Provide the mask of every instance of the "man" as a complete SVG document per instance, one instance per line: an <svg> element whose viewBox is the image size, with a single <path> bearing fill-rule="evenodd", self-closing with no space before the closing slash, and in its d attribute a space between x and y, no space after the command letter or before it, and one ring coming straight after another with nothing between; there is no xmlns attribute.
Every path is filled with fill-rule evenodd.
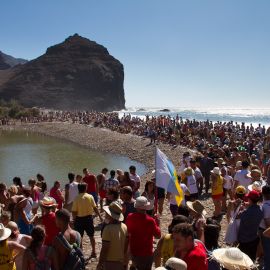
<svg viewBox="0 0 270 270"><path fill-rule="evenodd" d="M56 212L56 224L61 233L61 237L64 237L70 245L77 244L77 246L81 246L81 237L79 233L79 232L73 230L70 226L70 219L71 219L69 211L65 209L62 209ZM69 255L70 250L66 248L66 247L58 236L54 239L53 244L54 249L57 255L59 265L59 269L64 269L64 266L67 259Z"/></svg>
<svg viewBox="0 0 270 270"><path fill-rule="evenodd" d="M208 270L207 252L204 246L201 242L194 240L194 231L192 225L185 223L176 225L173 229L173 235L174 245L176 257L177 257L185 261L187 265L187 270Z"/></svg>
<svg viewBox="0 0 270 270"><path fill-rule="evenodd" d="M136 174L136 168L135 166L131 166L129 167L130 175L130 179L135 182L134 189L134 197L135 199L140 196L139 187L140 189L140 184L141 180L139 175Z"/></svg>
<svg viewBox="0 0 270 270"><path fill-rule="evenodd" d="M106 180L104 184L104 188L108 193L109 189L113 188L118 189L120 184L119 185L119 181L116 179L115 178L115 174L116 174L114 170L111 170L110 173L110 178Z"/></svg>
<svg viewBox="0 0 270 270"><path fill-rule="evenodd" d="M98 200L98 185L96 177L94 174L90 174L87 168L84 168L83 171L84 176L82 180L83 180L83 182L87 184L87 193L93 196L94 199L96 204L97 204Z"/></svg>
<svg viewBox="0 0 270 270"><path fill-rule="evenodd" d="M71 173L68 174L69 183L65 187L65 203L64 208L71 212L73 202L76 197L77 197L78 193L78 182L75 181L75 174Z"/></svg>
<svg viewBox="0 0 270 270"><path fill-rule="evenodd" d="M122 205L123 209L124 221L125 222L127 217L130 213L134 213L136 211L134 205L135 205L135 201L133 198L133 192L131 187L130 186L126 186L122 188L120 192L120 197L123 202Z"/></svg>
<svg viewBox="0 0 270 270"><path fill-rule="evenodd" d="M104 184L106 180L106 176L108 172L108 169L107 168L103 168L100 174L97 175L98 189L99 189L100 205L101 211L103 211L103 204L104 200L106 197L106 190L104 188Z"/></svg>
<svg viewBox="0 0 270 270"><path fill-rule="evenodd" d="M29 247L30 244L32 240L31 236L26 235L24 234L20 234L20 232L16 223L12 221L11 221L7 224L6 228L10 229L11 230L11 234L8 240L15 242L25 247L25 248ZM16 270L25 270L23 269L22 268L23 258L23 254L21 253L15 257Z"/></svg>
<svg viewBox="0 0 270 270"><path fill-rule="evenodd" d="M75 199L73 203L72 210L72 212L74 220L74 229L80 233L81 237L83 237L84 233L85 232L86 232L90 239L92 250L91 258L96 258L95 243L94 234L93 213L95 212L99 217L102 223L102 218L99 212L95 202L93 196L89 194L86 191L88 186L84 183L82 183L78 185L79 194Z"/></svg>
<svg viewBox="0 0 270 270"><path fill-rule="evenodd" d="M239 214L240 220L240 225L238 235L239 249L250 257L255 262L257 247L259 242L258 233L259 226L263 218L263 213L260 207L257 203L258 203L260 199L260 195L257 191L253 190L247 194L248 204L249 204L246 210Z"/></svg>
<svg viewBox="0 0 270 270"><path fill-rule="evenodd" d="M117 270L124 270L124 264L127 250L128 246L128 237L127 228L125 224L121 222L124 218L122 212L122 208L116 201L107 206L104 207L105 214L105 221L106 225L102 233L102 246L100 254L99 262L97 268L97 269L112 270L110 269Z"/></svg>
<svg viewBox="0 0 270 270"><path fill-rule="evenodd" d="M160 228L159 228L154 219L146 214L146 211L150 205L150 204L146 198L141 196L136 199L135 206L137 212L129 214L127 218L126 223L128 230L130 246L130 251L133 264L137 270L151 270L152 265L153 261L153 237L160 238L161 234Z"/></svg>
<svg viewBox="0 0 270 270"><path fill-rule="evenodd" d="M195 176L198 189L198 195L200 196L202 194L203 186L203 176L200 169L197 166L196 161L195 159L191 159L190 162L190 166L194 171L194 176Z"/></svg>
<svg viewBox="0 0 270 270"><path fill-rule="evenodd" d="M260 225L260 231L263 231L269 228L270 228L270 185L267 185L262 188L263 202L262 208L263 214L263 219ZM262 247L263 245L264 254L270 254L270 240L268 237L262 236ZM264 265L265 269L270 269L270 256L264 256Z"/></svg>
<svg viewBox="0 0 270 270"><path fill-rule="evenodd" d="M210 187L210 179L211 171L214 167L214 163L212 158L210 158L206 150L204 153L204 157L201 159L200 164L200 169L204 178L205 182L205 192L207 195Z"/></svg>
<svg viewBox="0 0 270 270"><path fill-rule="evenodd" d="M250 176L250 171L248 170L249 166L249 162L247 161L242 161L242 169L237 171L234 177L234 189L232 190L235 190L237 186L243 186L247 189L250 184L251 184L252 180Z"/></svg>

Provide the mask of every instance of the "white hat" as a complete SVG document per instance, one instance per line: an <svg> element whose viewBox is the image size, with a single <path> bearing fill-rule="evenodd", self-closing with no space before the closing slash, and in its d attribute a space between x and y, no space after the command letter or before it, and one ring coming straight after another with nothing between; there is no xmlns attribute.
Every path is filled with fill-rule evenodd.
<svg viewBox="0 0 270 270"><path fill-rule="evenodd" d="M7 228L6 229L2 223L0 223L0 241L6 240L11 234L11 230Z"/></svg>
<svg viewBox="0 0 270 270"><path fill-rule="evenodd" d="M175 257L170 257L172 258L169 258L165 264L165 267L169 267L170 269L177 270L185 270L187 269L187 265L184 261L180 259Z"/></svg>
<svg viewBox="0 0 270 270"><path fill-rule="evenodd" d="M214 167L212 171L210 172L217 175L221 175L221 171L220 171L219 167Z"/></svg>
<svg viewBox="0 0 270 270"><path fill-rule="evenodd" d="M218 262L225 268L229 270L240 270L249 269L253 266L253 262L249 257L249 256L242 252L237 248L221 248L213 251L212 254L213 259L214 259Z"/></svg>
<svg viewBox="0 0 270 270"><path fill-rule="evenodd" d="M139 196L138 198L137 196L134 206L135 208L145 210L149 210L150 203L147 199L147 198L143 196Z"/></svg>
<svg viewBox="0 0 270 270"><path fill-rule="evenodd" d="M198 200L192 202L191 201L187 201L186 203L187 207L198 214L205 216L207 215L207 213L204 207L200 201Z"/></svg>
<svg viewBox="0 0 270 270"><path fill-rule="evenodd" d="M262 192L262 183L258 182L260 181L256 181L252 183L252 184L248 186L248 190L250 191L254 190L260 192Z"/></svg>
<svg viewBox="0 0 270 270"><path fill-rule="evenodd" d="M118 204L120 203L114 202L113 202L108 206L104 206L104 208L103 208L106 213L114 219L119 221L123 221L124 219L124 217L122 213L122 207Z"/></svg>

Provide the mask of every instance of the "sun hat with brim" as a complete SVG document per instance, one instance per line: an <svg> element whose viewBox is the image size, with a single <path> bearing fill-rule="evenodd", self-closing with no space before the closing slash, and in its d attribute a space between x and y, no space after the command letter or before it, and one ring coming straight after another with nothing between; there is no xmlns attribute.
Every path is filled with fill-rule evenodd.
<svg viewBox="0 0 270 270"><path fill-rule="evenodd" d="M4 241L4 240L8 239L11 234L11 230L7 228L6 229L2 223L0 223L0 241Z"/></svg>
<svg viewBox="0 0 270 270"><path fill-rule="evenodd" d="M240 185L240 186L237 187L235 191L236 193L237 194L241 194L239 195L243 194L242 195L246 194L247 191L245 187Z"/></svg>
<svg viewBox="0 0 270 270"><path fill-rule="evenodd" d="M46 196L41 200L40 201L40 205L43 207L48 208L52 207L57 206L56 200L54 198L47 196Z"/></svg>
<svg viewBox="0 0 270 270"><path fill-rule="evenodd" d="M242 252L237 248L221 248L214 250L212 253L212 258L218 262L225 268L229 270L238 270L251 269L253 265L253 261L249 258L249 256Z"/></svg>
<svg viewBox="0 0 270 270"><path fill-rule="evenodd" d="M184 261L180 259L175 257L170 257L172 258L169 258L165 264L165 268L167 269L178 270L185 270L187 269L187 265Z"/></svg>
<svg viewBox="0 0 270 270"><path fill-rule="evenodd" d="M214 167L212 171L211 172L212 174L221 175L221 171L220 171L219 167Z"/></svg>
<svg viewBox="0 0 270 270"><path fill-rule="evenodd" d="M122 213L122 208L119 203L115 202L112 202L109 206L104 206L103 208L105 212L115 220L119 221L123 221L124 219L124 217Z"/></svg>
<svg viewBox="0 0 270 270"><path fill-rule="evenodd" d="M207 213L204 207L200 201L197 200L193 202L187 201L189 202L186 202L187 207L198 214L206 216Z"/></svg>
<svg viewBox="0 0 270 270"><path fill-rule="evenodd" d="M147 199L147 198L143 196L139 196L138 198L137 196L134 206L136 209L149 210L150 204L150 203Z"/></svg>
<svg viewBox="0 0 270 270"><path fill-rule="evenodd" d="M258 182L260 181L256 181L254 182L250 185L248 186L248 190L250 191L254 190L258 192L262 192L262 183Z"/></svg>

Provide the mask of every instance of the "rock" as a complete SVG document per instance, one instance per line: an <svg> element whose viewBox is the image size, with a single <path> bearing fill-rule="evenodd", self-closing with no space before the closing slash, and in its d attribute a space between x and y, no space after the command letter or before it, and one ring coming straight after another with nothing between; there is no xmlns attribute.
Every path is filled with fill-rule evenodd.
<svg viewBox="0 0 270 270"><path fill-rule="evenodd" d="M170 112L170 110L168 109L161 109L160 112Z"/></svg>
<svg viewBox="0 0 270 270"><path fill-rule="evenodd" d="M19 58L15 58L0 51L0 70L5 70L13 67L20 64L24 64L28 61L27 60Z"/></svg>
<svg viewBox="0 0 270 270"><path fill-rule="evenodd" d="M92 110L105 111L120 110L125 108L125 102L123 85L124 77L124 70L123 66L118 60L111 56L106 48L94 42L75 34L69 37L63 42L48 48L45 54L23 65L16 66L10 69L9 74L4 76L0 74L0 99L9 100L14 99L18 100L21 104L27 107L39 107L52 109L69 110ZM7 75L10 79L5 79Z"/></svg>

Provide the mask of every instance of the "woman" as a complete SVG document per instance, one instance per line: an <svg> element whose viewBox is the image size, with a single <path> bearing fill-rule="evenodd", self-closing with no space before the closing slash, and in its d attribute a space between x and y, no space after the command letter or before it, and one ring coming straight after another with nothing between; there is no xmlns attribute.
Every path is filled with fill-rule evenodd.
<svg viewBox="0 0 270 270"><path fill-rule="evenodd" d="M219 218L221 215L222 206L223 190L223 178L221 175L221 173L219 167L215 167L211 172L212 191L212 198L215 208L213 216L213 218Z"/></svg>
<svg viewBox="0 0 270 270"><path fill-rule="evenodd" d="M23 194L24 185L23 185L20 177L14 177L13 179L13 183L16 187L17 186L18 189L18 193L16 194L21 195Z"/></svg>
<svg viewBox="0 0 270 270"><path fill-rule="evenodd" d="M33 200L33 204L32 209L33 214L36 214L39 206L39 197L40 189L36 184L36 180L32 179L31 178L28 182L29 185L31 190L31 196Z"/></svg>
<svg viewBox="0 0 270 270"><path fill-rule="evenodd" d="M64 197L60 189L60 183L59 181L55 181L54 186L51 188L50 193L50 197L54 198L55 199L58 206L57 207L58 209L62 209L64 198Z"/></svg>
<svg viewBox="0 0 270 270"><path fill-rule="evenodd" d="M53 252L53 248L44 245L45 237L45 231L42 227L38 226L37 226L31 231L32 241L30 245L26 250L23 259L23 269L26 270L34 270L38 269L51 270L52 268L56 270L59 270L59 267L57 259L56 254L57 253Z"/></svg>
<svg viewBox="0 0 270 270"><path fill-rule="evenodd" d="M120 187L129 186L131 186L132 190L133 188L134 190L135 182L131 180L129 172L124 172L124 174L122 182L120 183Z"/></svg>
<svg viewBox="0 0 270 270"><path fill-rule="evenodd" d="M18 202L15 207L14 209L16 213L17 223L20 230L20 233L28 235L30 235L31 232L33 228L33 224L35 220L36 216L36 215L32 216L32 209L33 201L30 195L31 193L30 189L25 188L24 190L24 194L25 198Z"/></svg>
<svg viewBox="0 0 270 270"><path fill-rule="evenodd" d="M148 180L145 185L145 189L143 193L142 192L142 196L146 197L147 199L150 203L149 209L146 211L148 215L153 217L155 213L155 183L153 181L149 180Z"/></svg>
<svg viewBox="0 0 270 270"><path fill-rule="evenodd" d="M8 237L9 238L11 234L11 230L7 228L5 228L3 224L0 223L0 269L3 270L16 270L16 266L15 264L14 257L24 251L24 247L21 245L17 243L12 241L8 241Z"/></svg>

